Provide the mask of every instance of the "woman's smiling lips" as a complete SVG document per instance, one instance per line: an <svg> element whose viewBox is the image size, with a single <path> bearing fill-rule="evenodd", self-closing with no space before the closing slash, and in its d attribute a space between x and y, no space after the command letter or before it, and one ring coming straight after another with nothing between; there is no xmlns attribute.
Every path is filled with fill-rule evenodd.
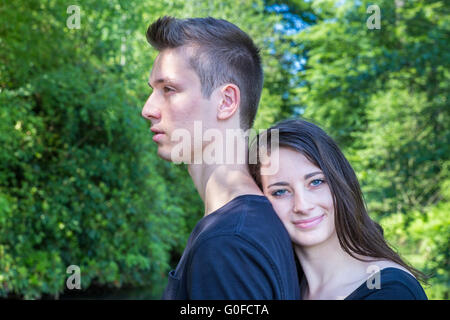
<svg viewBox="0 0 450 320"><path fill-rule="evenodd" d="M308 219L298 220L293 222L293 223L297 228L304 229L308 229L313 227L319 224L323 219L325 215L325 214L320 215L320 216Z"/></svg>

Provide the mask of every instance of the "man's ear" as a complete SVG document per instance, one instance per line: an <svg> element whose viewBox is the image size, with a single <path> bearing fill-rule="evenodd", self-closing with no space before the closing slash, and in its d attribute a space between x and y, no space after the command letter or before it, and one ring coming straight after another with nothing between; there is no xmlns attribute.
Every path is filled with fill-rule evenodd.
<svg viewBox="0 0 450 320"><path fill-rule="evenodd" d="M240 105L240 90L238 86L234 84L225 84L220 90L220 95L221 97L217 112L217 120L224 120L228 119L235 114L238 109Z"/></svg>

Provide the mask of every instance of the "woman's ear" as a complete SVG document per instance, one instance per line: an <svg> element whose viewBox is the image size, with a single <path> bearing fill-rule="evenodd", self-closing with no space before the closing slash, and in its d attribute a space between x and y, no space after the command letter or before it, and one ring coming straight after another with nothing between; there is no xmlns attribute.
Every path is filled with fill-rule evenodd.
<svg viewBox="0 0 450 320"><path fill-rule="evenodd" d="M233 116L238 109L240 105L240 91L238 86L233 84L227 84L222 87L220 91L221 99L218 107L217 114L217 120L224 120L228 119Z"/></svg>

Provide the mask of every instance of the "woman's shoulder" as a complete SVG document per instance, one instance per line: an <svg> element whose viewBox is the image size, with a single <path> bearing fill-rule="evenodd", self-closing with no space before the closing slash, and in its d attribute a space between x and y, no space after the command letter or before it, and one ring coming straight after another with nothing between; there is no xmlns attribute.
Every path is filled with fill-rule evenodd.
<svg viewBox="0 0 450 320"><path fill-rule="evenodd" d="M345 299L370 300L419 300L428 299L421 285L410 271L396 263L387 261L388 262L377 262L373 264L372 273L368 280Z"/></svg>
<svg viewBox="0 0 450 320"><path fill-rule="evenodd" d="M415 277L408 269L401 265L395 262L386 260L379 260L381 261L376 261L373 263L371 263L380 269L378 270L385 270L389 269L389 272L397 271L398 270L408 274L412 277L415 278ZM395 270L390 270L390 269L394 269Z"/></svg>
<svg viewBox="0 0 450 320"><path fill-rule="evenodd" d="M387 267L380 270L380 288L378 291L374 291L369 297L369 299L404 300L426 300L427 297L420 283L409 271L404 268L399 268L394 266L392 267Z"/></svg>
<svg viewBox="0 0 450 320"><path fill-rule="evenodd" d="M380 276L381 284L393 286L397 286L401 285L409 287L414 287L420 284L416 278L408 271L395 267L387 267L380 270Z"/></svg>

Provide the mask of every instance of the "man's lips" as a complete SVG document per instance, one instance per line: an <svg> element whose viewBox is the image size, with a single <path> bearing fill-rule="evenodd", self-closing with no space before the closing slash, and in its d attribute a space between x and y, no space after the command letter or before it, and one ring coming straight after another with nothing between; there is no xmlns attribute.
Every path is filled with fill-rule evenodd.
<svg viewBox="0 0 450 320"><path fill-rule="evenodd" d="M163 133L165 132L161 130L156 128L151 127L150 130L151 131L155 133L156 134Z"/></svg>
<svg viewBox="0 0 450 320"><path fill-rule="evenodd" d="M152 127L152 128L149 129L154 133L155 133L152 139L153 141L157 142L161 140L165 133L162 130L158 129Z"/></svg>
<svg viewBox="0 0 450 320"><path fill-rule="evenodd" d="M322 215L312 218L308 219L298 220L293 222L293 224L297 227L302 229L306 229L311 228L319 224L323 219L325 215L326 214L322 214Z"/></svg>

